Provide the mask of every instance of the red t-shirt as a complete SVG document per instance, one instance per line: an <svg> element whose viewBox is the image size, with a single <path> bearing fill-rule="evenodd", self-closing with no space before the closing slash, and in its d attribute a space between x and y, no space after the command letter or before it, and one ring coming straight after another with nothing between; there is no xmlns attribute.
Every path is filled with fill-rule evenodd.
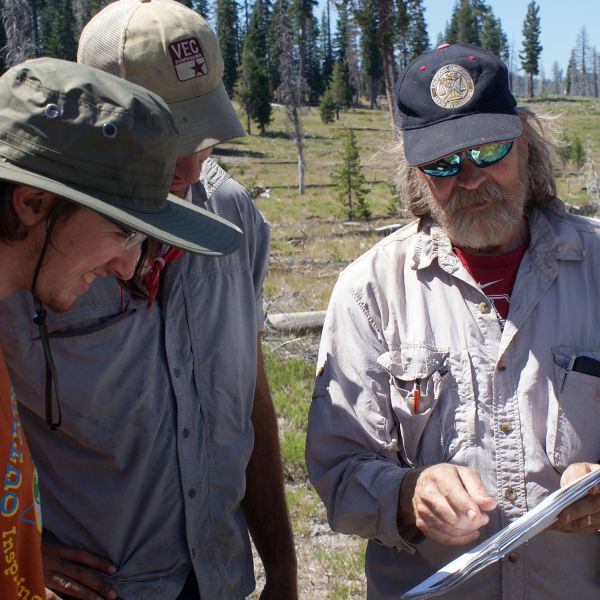
<svg viewBox="0 0 600 600"><path fill-rule="evenodd" d="M455 246L454 251L458 258L482 289L496 310L502 326L506 320L509 312L510 299L520 262L529 244L529 240L513 251L503 254L494 256L476 255L467 252Z"/></svg>
<svg viewBox="0 0 600 600"><path fill-rule="evenodd" d="M13 391L1 352L0 353L0 456L3 465L2 486L0 493L0 599L5 600L24 598L31 600L43 600L45 596L41 554L41 515L37 475L24 436Z"/></svg>

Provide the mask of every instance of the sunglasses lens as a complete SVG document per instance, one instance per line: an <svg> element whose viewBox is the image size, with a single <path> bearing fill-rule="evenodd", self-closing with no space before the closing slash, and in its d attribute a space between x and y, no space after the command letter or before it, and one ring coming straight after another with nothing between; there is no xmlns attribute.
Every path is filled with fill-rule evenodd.
<svg viewBox="0 0 600 600"><path fill-rule="evenodd" d="M455 175L460 171L461 157L457 154L452 154L454 155L447 156L432 163L419 167L422 172L428 175L439 177L446 177Z"/></svg>
<svg viewBox="0 0 600 600"><path fill-rule="evenodd" d="M468 155L477 167L486 167L497 163L507 155L513 146L513 140L507 142L503 142L487 144L459 153L447 156L439 160L420 167L419 168L422 172L428 175L438 177L446 177L456 175L460 170L462 159L462 155Z"/></svg>
<svg viewBox="0 0 600 600"><path fill-rule="evenodd" d="M469 154L474 163L479 167L485 167L496 163L506 156L512 147L513 141L505 142L487 144L470 150Z"/></svg>

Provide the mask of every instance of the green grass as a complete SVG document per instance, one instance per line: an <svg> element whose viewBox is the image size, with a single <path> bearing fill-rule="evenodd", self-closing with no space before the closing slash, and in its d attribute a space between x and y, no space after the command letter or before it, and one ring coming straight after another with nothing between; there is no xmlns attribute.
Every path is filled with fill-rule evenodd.
<svg viewBox="0 0 600 600"><path fill-rule="evenodd" d="M280 425L280 442L285 475L288 481L300 481L306 484L307 478L304 456L304 450L306 435L306 425L314 378L314 367L301 359L282 359L269 349L265 347L265 368L268 375L273 401Z"/></svg>
<svg viewBox="0 0 600 600"><path fill-rule="evenodd" d="M329 599L344 600L364 597L364 555L367 541L362 540L351 552L346 549L328 548L316 548L315 557L317 561L327 572L330 582Z"/></svg>

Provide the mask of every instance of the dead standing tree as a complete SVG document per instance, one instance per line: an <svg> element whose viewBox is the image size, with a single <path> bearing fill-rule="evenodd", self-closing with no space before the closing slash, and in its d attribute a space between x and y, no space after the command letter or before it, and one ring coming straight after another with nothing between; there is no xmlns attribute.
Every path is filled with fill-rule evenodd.
<svg viewBox="0 0 600 600"><path fill-rule="evenodd" d="M39 38L37 24L38 20L37 9L38 1L16 0L3 0L1 15L6 34L6 45L5 64L7 68L28 59L39 55Z"/></svg>
<svg viewBox="0 0 600 600"><path fill-rule="evenodd" d="M304 193L305 162L304 155L304 134L299 114L299 110L301 106L308 87L305 79L301 73L301 62L292 40L292 30L287 10L281 10L279 26L280 42L280 71L281 83L275 92L276 99L285 107L288 120L291 124L293 138L297 153L298 167L298 190L300 194Z"/></svg>

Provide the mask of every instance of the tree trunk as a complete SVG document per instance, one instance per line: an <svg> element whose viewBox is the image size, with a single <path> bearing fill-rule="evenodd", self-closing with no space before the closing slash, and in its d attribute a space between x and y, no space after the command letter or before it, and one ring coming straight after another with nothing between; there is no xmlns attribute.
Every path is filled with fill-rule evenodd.
<svg viewBox="0 0 600 600"><path fill-rule="evenodd" d="M294 142L297 150L298 170L298 190L301 195L304 194L305 188L304 182L305 170L305 164L303 151L304 143L304 139L302 127L296 106L288 105L287 110L289 119L293 125L294 135Z"/></svg>
<svg viewBox="0 0 600 600"><path fill-rule="evenodd" d="M36 3L23 0L4 0L2 8L2 19L6 35L6 53L5 64L6 68L38 55L38 49L39 43L37 31L37 10Z"/></svg>
<svg viewBox="0 0 600 600"><path fill-rule="evenodd" d="M534 87L533 73L529 73L528 76L528 89L529 87L528 94L531 100L534 96L534 90L533 85Z"/></svg>
<svg viewBox="0 0 600 600"><path fill-rule="evenodd" d="M400 117L395 90L395 75L393 51L393 41L391 25L390 2L386 0L377 0L378 13L380 24L380 41L383 60L384 80L392 130L394 137L398 137L400 133L399 129Z"/></svg>

